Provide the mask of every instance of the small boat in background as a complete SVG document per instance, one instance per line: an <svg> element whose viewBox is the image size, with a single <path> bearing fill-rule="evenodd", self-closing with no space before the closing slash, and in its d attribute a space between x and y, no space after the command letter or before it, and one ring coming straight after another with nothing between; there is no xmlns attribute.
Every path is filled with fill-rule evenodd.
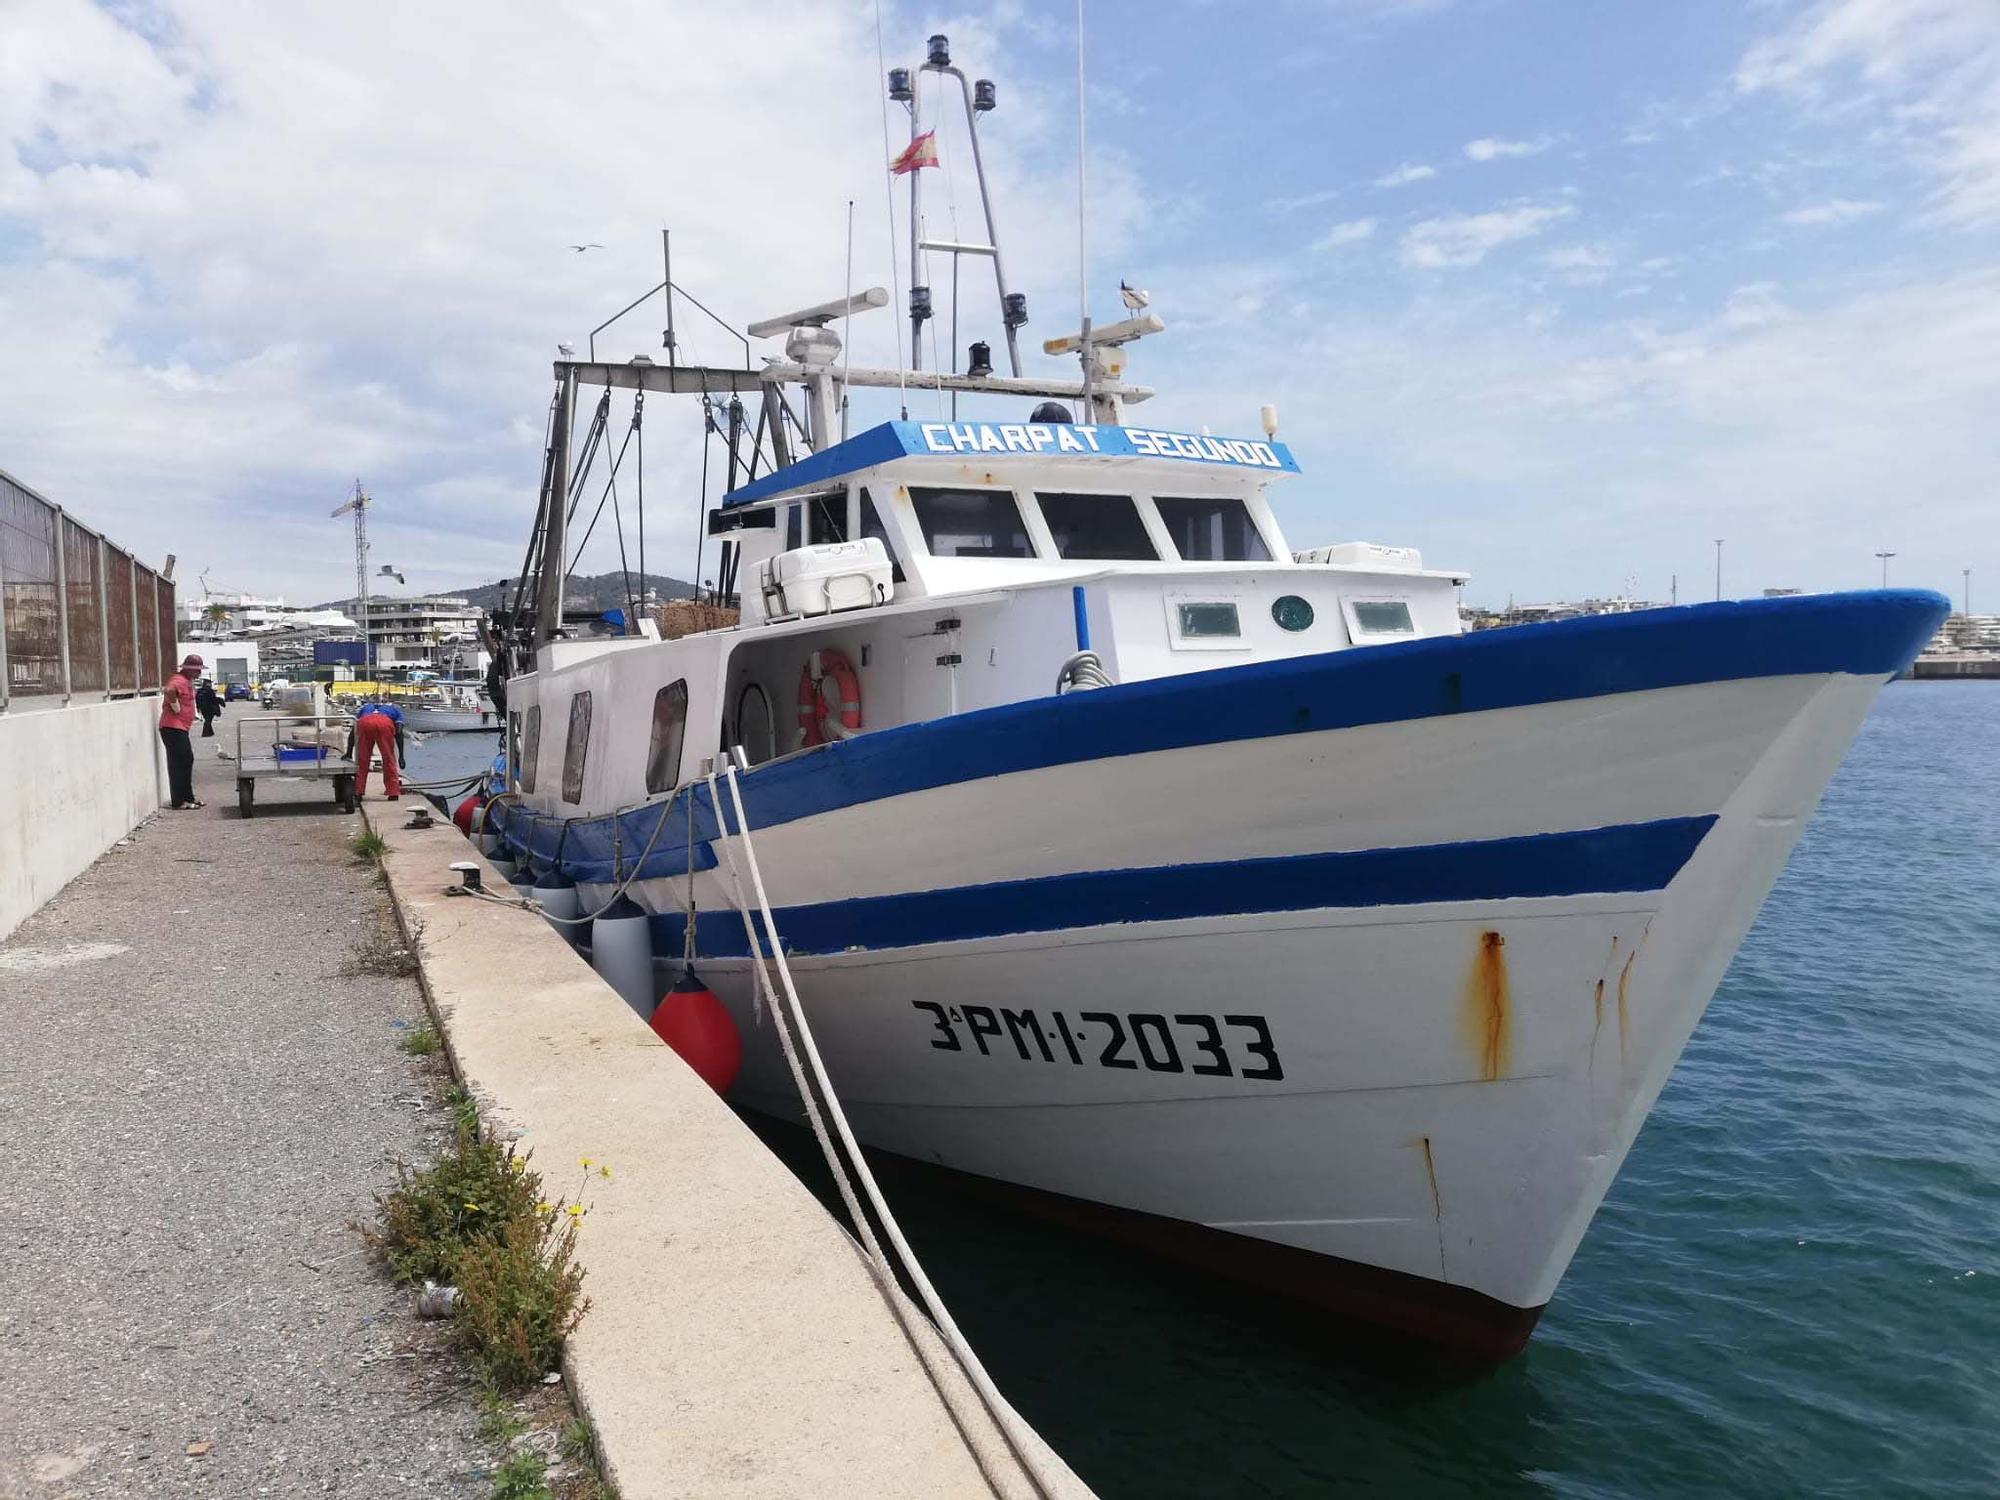
<svg viewBox="0 0 2000 1500"><path fill-rule="evenodd" d="M397 700L409 728L420 733L473 732L498 728L498 716L481 683L441 679L427 684L418 695Z"/></svg>

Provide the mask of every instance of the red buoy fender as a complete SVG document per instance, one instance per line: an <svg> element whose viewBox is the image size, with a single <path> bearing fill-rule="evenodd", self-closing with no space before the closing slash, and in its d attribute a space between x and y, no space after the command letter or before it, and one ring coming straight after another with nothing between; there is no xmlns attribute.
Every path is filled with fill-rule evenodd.
<svg viewBox="0 0 2000 1500"><path fill-rule="evenodd" d="M685 968L673 987L661 998L650 1020L652 1030L719 1094L725 1094L740 1070L742 1051L741 1037L726 1008L690 968Z"/></svg>
<svg viewBox="0 0 2000 1500"><path fill-rule="evenodd" d="M453 814L453 822L463 835L470 837L473 823L483 799L479 794L474 793L463 799L456 807Z"/></svg>
<svg viewBox="0 0 2000 1500"><path fill-rule="evenodd" d="M802 746L818 745L830 739L848 739L862 727L862 702L858 677L850 661L837 649L824 649L811 653L802 669L798 692L798 723ZM826 684L831 681L836 696L830 702L826 696Z"/></svg>

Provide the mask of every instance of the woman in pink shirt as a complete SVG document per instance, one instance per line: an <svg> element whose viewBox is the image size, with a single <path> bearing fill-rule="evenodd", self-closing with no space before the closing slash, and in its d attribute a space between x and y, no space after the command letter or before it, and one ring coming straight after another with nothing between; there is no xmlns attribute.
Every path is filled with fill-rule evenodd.
<svg viewBox="0 0 2000 1500"><path fill-rule="evenodd" d="M195 798L192 785L194 756L189 734L196 712L194 685L206 665L202 657L190 654L164 686L159 731L167 762L172 808L178 810L201 808L204 804Z"/></svg>

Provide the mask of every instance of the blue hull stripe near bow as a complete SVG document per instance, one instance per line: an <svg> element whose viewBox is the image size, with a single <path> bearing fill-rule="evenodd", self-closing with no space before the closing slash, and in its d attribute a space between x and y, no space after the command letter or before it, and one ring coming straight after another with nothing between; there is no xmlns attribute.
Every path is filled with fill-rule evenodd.
<svg viewBox="0 0 2000 1500"><path fill-rule="evenodd" d="M1907 665L1947 613L1950 602L1930 591L1893 590L1741 601L1591 617L1254 663L1021 702L872 732L757 767L740 778L749 824L755 830L916 791L1097 759L1727 680L1824 673L1888 676ZM562 847L564 868L579 881L603 881L615 865L612 815L573 823ZM689 798L682 794L646 861L645 877L686 872ZM617 850L628 863L643 849L661 817L655 803L617 815ZM692 797L696 869L713 868L717 827L705 786ZM559 819L534 818L536 867L545 867L561 834ZM525 812L500 803L492 817L518 851Z"/></svg>
<svg viewBox="0 0 2000 1500"><path fill-rule="evenodd" d="M1581 831L1462 843L1083 873L783 908L774 915L787 952L805 955L888 949L1107 925L1322 909L1657 891L1671 882L1717 819L1709 815ZM742 920L733 909L700 912L696 932L701 957L743 958L748 951ZM665 957L681 952L685 916L672 911L652 915L654 952Z"/></svg>

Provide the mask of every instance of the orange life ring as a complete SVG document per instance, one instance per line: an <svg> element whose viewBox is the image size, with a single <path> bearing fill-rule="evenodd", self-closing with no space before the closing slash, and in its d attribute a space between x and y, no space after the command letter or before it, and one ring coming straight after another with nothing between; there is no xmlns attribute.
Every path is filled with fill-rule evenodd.
<svg viewBox="0 0 2000 1500"><path fill-rule="evenodd" d="M798 722L802 746L814 746L832 739L846 739L858 732L862 724L861 691L855 669L839 650L826 649L813 652L803 666L798 689ZM825 684L831 679L838 697L830 703L825 696Z"/></svg>

